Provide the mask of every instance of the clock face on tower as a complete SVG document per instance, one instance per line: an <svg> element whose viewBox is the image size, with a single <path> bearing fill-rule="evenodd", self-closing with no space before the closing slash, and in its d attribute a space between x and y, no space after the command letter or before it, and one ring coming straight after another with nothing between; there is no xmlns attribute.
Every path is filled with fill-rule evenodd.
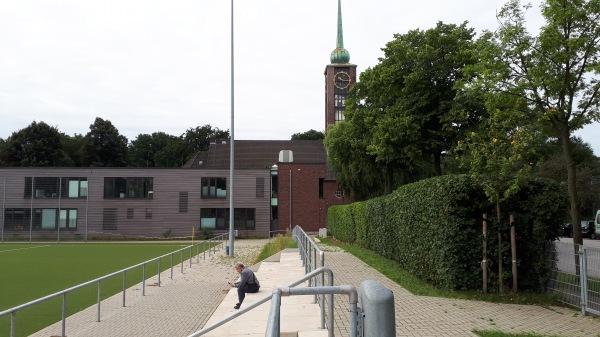
<svg viewBox="0 0 600 337"><path fill-rule="evenodd" d="M350 85L351 79L348 73L344 71L339 71L335 73L334 78L334 84L336 88L341 89L345 89L349 87Z"/></svg>

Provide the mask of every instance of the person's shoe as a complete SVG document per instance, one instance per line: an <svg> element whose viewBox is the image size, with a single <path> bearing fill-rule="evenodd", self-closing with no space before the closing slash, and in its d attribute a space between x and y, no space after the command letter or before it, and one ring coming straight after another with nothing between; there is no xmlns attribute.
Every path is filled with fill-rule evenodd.
<svg viewBox="0 0 600 337"><path fill-rule="evenodd" d="M242 304L238 303L234 306L234 309L239 309L241 305Z"/></svg>

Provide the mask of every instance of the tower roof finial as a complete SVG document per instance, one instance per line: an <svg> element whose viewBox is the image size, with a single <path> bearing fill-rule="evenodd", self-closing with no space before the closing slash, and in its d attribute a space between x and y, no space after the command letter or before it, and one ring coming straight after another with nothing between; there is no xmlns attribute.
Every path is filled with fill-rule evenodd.
<svg viewBox="0 0 600 337"><path fill-rule="evenodd" d="M341 12L341 0L338 0L338 20L337 35L336 48L331 54L330 60L332 64L343 63L349 63L350 55L348 51L344 48L343 41L342 15Z"/></svg>

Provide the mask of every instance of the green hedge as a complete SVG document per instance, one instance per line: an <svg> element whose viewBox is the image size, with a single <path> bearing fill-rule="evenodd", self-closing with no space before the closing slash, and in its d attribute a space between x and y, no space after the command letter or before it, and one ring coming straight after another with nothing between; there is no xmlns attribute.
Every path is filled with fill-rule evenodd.
<svg viewBox="0 0 600 337"><path fill-rule="evenodd" d="M489 289L497 288L498 225L496 219L495 206L490 204L482 189L467 176L455 175L432 178L403 186L389 195L348 205L329 207L328 224L332 234L336 239L370 249L386 257L399 261L405 269L432 285L449 289L480 289L482 284L480 263L482 259L482 214L488 214L488 271ZM543 256L549 243L560 235L561 225L568 203L564 186L551 180L532 179L519 193L501 205L502 225L503 282L509 285L512 279L511 271L509 213L514 215L517 237L518 281L519 289L541 291L548 276L548 266Z"/></svg>

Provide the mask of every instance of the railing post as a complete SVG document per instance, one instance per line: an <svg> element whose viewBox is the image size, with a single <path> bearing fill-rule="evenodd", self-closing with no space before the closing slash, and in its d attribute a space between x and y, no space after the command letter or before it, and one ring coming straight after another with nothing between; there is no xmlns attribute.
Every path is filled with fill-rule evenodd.
<svg viewBox="0 0 600 337"><path fill-rule="evenodd" d="M157 272L158 280L158 287L162 286L161 285L161 259L158 259L157 268L158 268Z"/></svg>
<svg viewBox="0 0 600 337"><path fill-rule="evenodd" d="M145 296L145 288L146 284L145 271L146 264L144 263L142 267L142 295Z"/></svg>
<svg viewBox="0 0 600 337"><path fill-rule="evenodd" d="M10 337L14 337L14 333L16 322L16 311L11 313L11 320L10 333Z"/></svg>
<svg viewBox="0 0 600 337"><path fill-rule="evenodd" d="M62 313L62 323L61 336L64 337L66 336L66 300L67 293L65 293L63 294Z"/></svg>
<svg viewBox="0 0 600 337"><path fill-rule="evenodd" d="M181 273L183 273L184 261L184 254L182 249L181 254Z"/></svg>
<svg viewBox="0 0 600 337"><path fill-rule="evenodd" d="M101 310L101 280L98 280L97 291L97 322L100 322Z"/></svg>
<svg viewBox="0 0 600 337"><path fill-rule="evenodd" d="M125 307L126 305L126 271L123 271L123 287L122 302L122 306Z"/></svg>
<svg viewBox="0 0 600 337"><path fill-rule="evenodd" d="M325 329L325 310L324 295L321 295L320 298L321 319L321 329ZM324 285L324 271L320 273L319 278L319 286L323 287ZM320 263L321 261L319 268L325 267L324 266L324 252L320 250ZM333 286L333 284L330 285ZM333 329L333 327L330 328Z"/></svg>
<svg viewBox="0 0 600 337"><path fill-rule="evenodd" d="M587 287L587 256L585 247L581 244L579 247L579 253L578 253L580 261L579 266L580 264L580 277L581 299L581 305L582 315L586 315L587 311L588 295L587 297L588 292Z"/></svg>
<svg viewBox="0 0 600 337"><path fill-rule="evenodd" d="M173 254L170 255L171 259L170 275L171 280L172 278L173 280L173 272L174 266L173 261L174 263L173 258Z"/></svg>

